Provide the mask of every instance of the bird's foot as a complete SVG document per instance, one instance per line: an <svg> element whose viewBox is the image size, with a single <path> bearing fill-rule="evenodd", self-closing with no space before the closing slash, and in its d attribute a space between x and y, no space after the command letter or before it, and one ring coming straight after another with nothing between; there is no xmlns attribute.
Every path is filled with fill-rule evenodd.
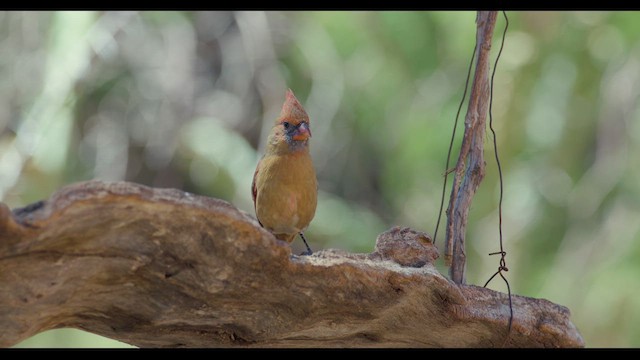
<svg viewBox="0 0 640 360"><path fill-rule="evenodd" d="M300 252L300 256L309 256L313 254L313 253L309 248L308 250L301 253Z"/></svg>

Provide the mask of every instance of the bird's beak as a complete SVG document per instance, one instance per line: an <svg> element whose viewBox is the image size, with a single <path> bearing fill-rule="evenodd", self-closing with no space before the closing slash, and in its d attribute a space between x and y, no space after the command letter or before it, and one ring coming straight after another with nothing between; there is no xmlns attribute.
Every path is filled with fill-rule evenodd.
<svg viewBox="0 0 640 360"><path fill-rule="evenodd" d="M292 139L298 141L302 141L306 140L312 136L311 133L310 129L308 126L308 124L303 122L299 125L295 131L293 137L292 135Z"/></svg>

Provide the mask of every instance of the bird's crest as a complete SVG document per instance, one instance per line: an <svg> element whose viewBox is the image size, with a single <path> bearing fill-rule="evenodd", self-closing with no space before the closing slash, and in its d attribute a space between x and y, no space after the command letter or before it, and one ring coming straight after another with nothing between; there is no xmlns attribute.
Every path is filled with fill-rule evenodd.
<svg viewBox="0 0 640 360"><path fill-rule="evenodd" d="M284 103L282 109L281 113L279 117L276 121L276 123L281 123L287 121L296 124L300 122L305 121L309 122L309 117L302 105L298 100L293 93L291 89L288 89L286 93L286 98Z"/></svg>

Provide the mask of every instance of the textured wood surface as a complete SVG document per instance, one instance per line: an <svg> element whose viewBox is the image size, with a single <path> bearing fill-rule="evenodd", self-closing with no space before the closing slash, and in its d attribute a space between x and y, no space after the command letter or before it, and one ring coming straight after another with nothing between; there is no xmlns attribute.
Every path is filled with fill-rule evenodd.
<svg viewBox="0 0 640 360"><path fill-rule="evenodd" d="M255 219L226 202L173 189L156 189L127 182L109 183L94 181L67 186L54 194L49 200L11 211L0 202L0 346L9 346L45 330L66 327L78 328L141 347L487 347L498 346L539 347L577 347L585 345L566 308L542 299L514 296L515 315L512 332L505 344L509 312L507 295L475 286L456 285L440 274L431 263L439 256L428 235L405 228L394 228L380 235L373 254L352 254L336 250L317 251L312 257L293 256L289 246L261 228Z"/></svg>
<svg viewBox="0 0 640 360"><path fill-rule="evenodd" d="M466 284L466 263L465 238L469 211L476 191L485 175L484 145L487 113L489 108L490 94L490 49L497 15L497 11L478 11L477 20L476 51L476 64L467 111L463 138L457 162L455 167L454 178L447 213L447 222L445 238L445 260L447 265L451 265L450 270L451 279L458 284Z"/></svg>

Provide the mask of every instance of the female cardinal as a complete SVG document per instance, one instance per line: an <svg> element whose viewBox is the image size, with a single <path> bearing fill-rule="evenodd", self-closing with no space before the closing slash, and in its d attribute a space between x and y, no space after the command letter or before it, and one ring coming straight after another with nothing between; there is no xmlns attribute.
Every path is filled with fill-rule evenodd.
<svg viewBox="0 0 640 360"><path fill-rule="evenodd" d="M317 204L317 179L310 155L308 142L311 135L308 115L290 89L286 93L286 98L281 113L270 132L266 152L258 164L254 174L252 186L252 195L257 218L260 224L279 239L291 243L299 233L306 246L308 256L312 253L304 237L303 232L309 225L314 216Z"/></svg>

